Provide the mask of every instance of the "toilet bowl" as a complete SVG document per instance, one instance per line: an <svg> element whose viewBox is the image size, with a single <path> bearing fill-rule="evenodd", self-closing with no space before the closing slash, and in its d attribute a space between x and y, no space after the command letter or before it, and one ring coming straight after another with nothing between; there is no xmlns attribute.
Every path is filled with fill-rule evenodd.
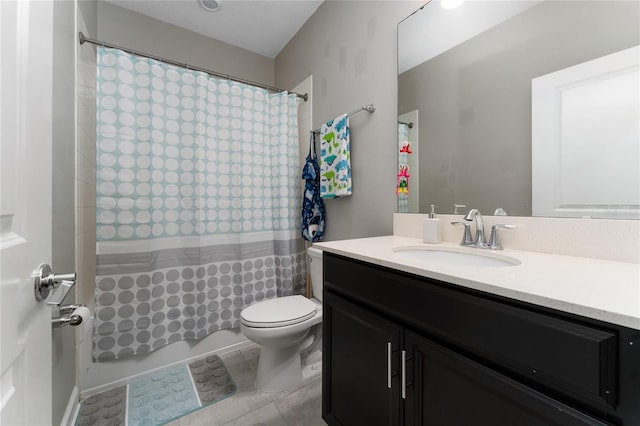
<svg viewBox="0 0 640 426"><path fill-rule="evenodd" d="M241 330L245 337L261 346L255 385L258 390L270 393L283 392L294 388L320 374L322 311L322 251L312 247L307 250L314 298L310 299L300 295L287 296L255 303L241 311Z"/></svg>

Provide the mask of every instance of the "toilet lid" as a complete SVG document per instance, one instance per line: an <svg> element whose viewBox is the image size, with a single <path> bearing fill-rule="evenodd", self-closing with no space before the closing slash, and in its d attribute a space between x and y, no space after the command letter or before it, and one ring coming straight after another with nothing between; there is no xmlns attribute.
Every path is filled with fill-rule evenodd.
<svg viewBox="0 0 640 426"><path fill-rule="evenodd" d="M314 316L317 310L316 304L302 295L295 295L272 299L260 302L246 308L241 313L241 319L243 324L252 327L277 327L295 324L306 320Z"/></svg>

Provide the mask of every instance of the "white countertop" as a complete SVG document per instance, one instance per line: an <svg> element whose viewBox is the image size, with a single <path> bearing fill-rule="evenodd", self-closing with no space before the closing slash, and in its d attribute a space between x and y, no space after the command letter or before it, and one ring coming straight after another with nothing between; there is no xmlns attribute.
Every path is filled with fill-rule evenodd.
<svg viewBox="0 0 640 426"><path fill-rule="evenodd" d="M508 256L521 261L519 265L505 267L465 266L413 259L392 249L407 246L426 246L430 249L466 250L473 253L481 249L461 247L457 244L446 242L436 245L422 243L421 239L396 236L377 237L314 243L323 250L393 269L443 281L492 294L510 298L640 330L640 264L505 249L494 254Z"/></svg>

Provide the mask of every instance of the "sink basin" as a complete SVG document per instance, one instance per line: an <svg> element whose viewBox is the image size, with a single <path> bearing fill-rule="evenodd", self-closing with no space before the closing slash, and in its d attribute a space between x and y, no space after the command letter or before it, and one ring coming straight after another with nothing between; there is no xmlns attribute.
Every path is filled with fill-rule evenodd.
<svg viewBox="0 0 640 426"><path fill-rule="evenodd" d="M484 251L481 249L445 248L441 247L417 246L410 246L406 247L398 247L393 249L400 257L407 259L412 259L429 262L443 263L451 265L481 267L507 267L519 265L521 263L518 259L491 251Z"/></svg>

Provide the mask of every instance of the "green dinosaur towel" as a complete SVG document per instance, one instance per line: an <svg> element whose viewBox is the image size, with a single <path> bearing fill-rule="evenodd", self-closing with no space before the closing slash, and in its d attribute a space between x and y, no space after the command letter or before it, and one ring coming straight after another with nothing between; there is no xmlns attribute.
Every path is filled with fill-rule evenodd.
<svg viewBox="0 0 640 426"><path fill-rule="evenodd" d="M350 142L348 120L347 114L344 114L322 125L320 133L321 141L320 184L320 193L322 198L333 198L350 195L352 194L350 154Z"/></svg>

